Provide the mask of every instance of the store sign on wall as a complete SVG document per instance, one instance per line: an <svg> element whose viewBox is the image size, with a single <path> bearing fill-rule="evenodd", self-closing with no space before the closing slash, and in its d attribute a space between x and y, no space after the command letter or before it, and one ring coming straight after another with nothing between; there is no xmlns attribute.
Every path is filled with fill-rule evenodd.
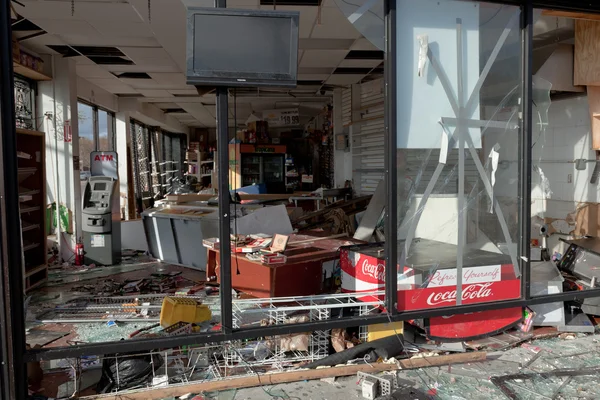
<svg viewBox="0 0 600 400"><path fill-rule="evenodd" d="M276 127L297 126L300 124L299 117L299 113L298 109L286 109L282 110L271 110L263 111L263 119L267 122L269 127Z"/></svg>

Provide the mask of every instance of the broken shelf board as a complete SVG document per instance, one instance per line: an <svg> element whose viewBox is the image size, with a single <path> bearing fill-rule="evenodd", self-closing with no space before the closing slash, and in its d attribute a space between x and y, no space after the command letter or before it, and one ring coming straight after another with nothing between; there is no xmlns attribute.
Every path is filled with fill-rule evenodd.
<svg viewBox="0 0 600 400"><path fill-rule="evenodd" d="M467 353L399 360L398 364L383 364L385 363L356 365L296 371L240 377L186 385L180 385L156 389L143 389L120 394L120 396L114 394L82 397L81 400L112 399L126 398L130 400L137 400L162 399L170 396L174 397L192 393L219 391L240 388L244 388L326 378L356 375L359 372L376 373L386 371L392 371L400 369L412 369L436 366L483 361L487 358L487 352L473 352Z"/></svg>

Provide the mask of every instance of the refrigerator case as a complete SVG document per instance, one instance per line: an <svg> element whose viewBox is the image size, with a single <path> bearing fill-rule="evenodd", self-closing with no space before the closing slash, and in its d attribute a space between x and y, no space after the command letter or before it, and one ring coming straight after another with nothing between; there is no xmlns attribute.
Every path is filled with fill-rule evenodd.
<svg viewBox="0 0 600 400"><path fill-rule="evenodd" d="M242 187L257 184L265 184L268 193L277 193L285 191L285 168L284 170L285 156L282 154L261 154L251 153L241 155L241 181Z"/></svg>

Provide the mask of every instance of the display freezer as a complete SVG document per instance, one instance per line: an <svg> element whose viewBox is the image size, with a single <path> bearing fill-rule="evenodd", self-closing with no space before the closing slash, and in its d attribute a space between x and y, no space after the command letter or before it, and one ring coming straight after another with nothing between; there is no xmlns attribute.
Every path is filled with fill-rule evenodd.
<svg viewBox="0 0 600 400"><path fill-rule="evenodd" d="M202 245L202 240L206 238L218 237L219 229L218 211L216 207L194 207L172 206L164 208L148 209L142 213L142 218L150 255L164 262L181 265L205 271L207 260L207 251Z"/></svg>

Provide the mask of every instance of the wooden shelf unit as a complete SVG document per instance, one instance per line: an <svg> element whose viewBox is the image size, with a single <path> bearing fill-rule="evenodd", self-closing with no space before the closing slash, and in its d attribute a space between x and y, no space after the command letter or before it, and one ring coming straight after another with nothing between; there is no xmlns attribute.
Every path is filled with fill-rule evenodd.
<svg viewBox="0 0 600 400"><path fill-rule="evenodd" d="M18 74L35 81L48 81L52 80L52 78L42 73L20 64L13 61L13 69L14 73Z"/></svg>
<svg viewBox="0 0 600 400"><path fill-rule="evenodd" d="M20 210L22 235L24 289L27 292L44 284L48 277L46 242L46 203L45 150L45 136L43 132L34 131L17 128L17 151L30 156L30 157L18 157L19 179L19 191L21 195Z"/></svg>

